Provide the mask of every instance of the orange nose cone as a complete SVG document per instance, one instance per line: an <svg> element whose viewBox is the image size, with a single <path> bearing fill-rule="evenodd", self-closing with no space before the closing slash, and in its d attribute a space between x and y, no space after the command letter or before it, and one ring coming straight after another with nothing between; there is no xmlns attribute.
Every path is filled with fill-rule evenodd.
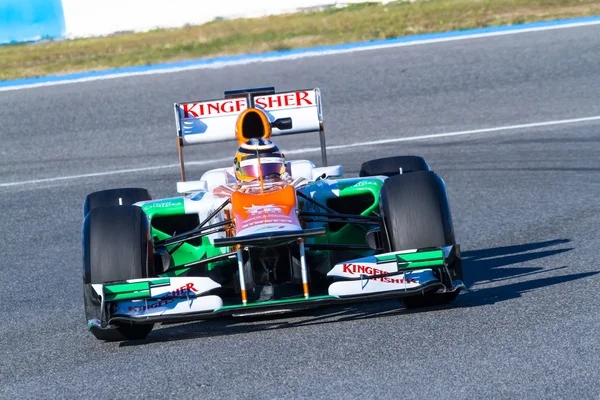
<svg viewBox="0 0 600 400"><path fill-rule="evenodd" d="M265 112L257 108L249 108L240 113L236 122L236 136L238 140L238 147L250 139L259 139L261 138L269 140L272 132L269 120Z"/></svg>

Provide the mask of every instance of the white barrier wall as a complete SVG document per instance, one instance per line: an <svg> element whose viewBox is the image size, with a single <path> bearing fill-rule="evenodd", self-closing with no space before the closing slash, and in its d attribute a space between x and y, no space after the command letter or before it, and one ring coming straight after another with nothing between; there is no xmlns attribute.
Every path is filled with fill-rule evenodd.
<svg viewBox="0 0 600 400"><path fill-rule="evenodd" d="M126 31L146 31L156 28L182 27L187 24L194 25L202 24L213 20L218 17L226 18L257 17L292 12L302 9L330 5L342 6L347 4L365 2L366 0L347 0L343 1L329 0L256 0L252 1L236 0L116 0L62 0L65 24L65 36L69 38L105 35ZM389 2L384 0L367 0L384 3Z"/></svg>

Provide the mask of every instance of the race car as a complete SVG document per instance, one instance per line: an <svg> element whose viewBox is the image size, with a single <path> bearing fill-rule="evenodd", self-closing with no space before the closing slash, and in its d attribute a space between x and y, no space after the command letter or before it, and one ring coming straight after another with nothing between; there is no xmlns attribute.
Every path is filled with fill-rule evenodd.
<svg viewBox="0 0 600 400"><path fill-rule="evenodd" d="M174 104L181 178L177 185L178 196L153 200L146 188L121 188L90 193L83 205L83 272L85 316L91 333L101 341L145 339L155 324L202 320L224 315L255 316L351 302L398 299L408 308L445 304L453 301L464 288L459 245L456 241L444 182L420 156L397 156L363 162L359 176L344 178L342 165L328 165L320 93L318 88L277 93L272 87L226 91L223 99ZM205 172L199 180L186 180L183 151L186 146L221 141L237 141L237 148L231 144L233 164ZM319 133L322 167L308 160L288 160L272 139L281 134Z"/></svg>

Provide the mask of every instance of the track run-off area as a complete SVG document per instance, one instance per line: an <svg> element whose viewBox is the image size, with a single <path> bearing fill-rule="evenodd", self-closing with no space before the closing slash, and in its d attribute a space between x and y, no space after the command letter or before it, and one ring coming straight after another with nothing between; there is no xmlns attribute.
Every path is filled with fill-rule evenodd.
<svg viewBox="0 0 600 400"><path fill-rule="evenodd" d="M0 398L119 398L140 395L149 398L473 398L600 398L600 271L597 257L600 239L600 24L447 40L232 65L118 77L0 92L0 211L2 275L0 282ZM81 236L82 206L86 193L109 188L135 186L148 188L154 197L173 197L179 174L172 104L177 101L218 98L225 89L272 85L279 90L321 87L330 163L343 165L346 176L356 176L363 160L403 154L422 155L446 182L458 241L462 246L465 280L469 290L448 306L408 312L395 301L316 309L284 316L250 319L229 318L156 327L146 341L100 343L87 332L83 309ZM185 148L189 179L234 160L234 142ZM275 139L288 158L319 160L317 134Z"/></svg>

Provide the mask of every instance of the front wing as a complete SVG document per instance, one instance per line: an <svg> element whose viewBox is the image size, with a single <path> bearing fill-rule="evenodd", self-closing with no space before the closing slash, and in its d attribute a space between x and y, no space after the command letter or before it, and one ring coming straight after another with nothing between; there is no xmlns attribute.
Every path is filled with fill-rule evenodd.
<svg viewBox="0 0 600 400"><path fill-rule="evenodd" d="M460 263L460 251L458 245L439 248L409 250L382 254L336 264L328 274L333 280L327 295L303 297L300 292L296 298L244 304L225 305L220 297L211 293L221 285L207 277L176 277L141 279L109 284L92 284L91 288L100 304L99 320L88 320L88 327L106 327L117 322L146 323L169 322L180 322L226 315L253 315L283 312L316 306L402 297L422 294L426 292L452 292L466 288L451 268Z"/></svg>

